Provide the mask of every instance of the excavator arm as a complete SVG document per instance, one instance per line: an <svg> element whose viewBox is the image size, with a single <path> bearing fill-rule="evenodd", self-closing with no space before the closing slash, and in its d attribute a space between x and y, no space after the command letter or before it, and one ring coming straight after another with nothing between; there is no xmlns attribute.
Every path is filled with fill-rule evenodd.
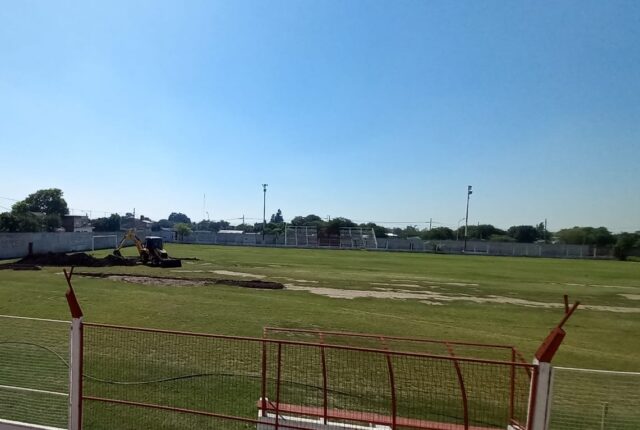
<svg viewBox="0 0 640 430"><path fill-rule="evenodd" d="M129 229L125 234L120 242L116 248L113 252L113 254L119 257L123 257L120 250L124 245L128 241L132 241L136 247L139 254L142 259L145 260L145 254L148 260L148 253L145 248L141 240L137 237L135 229Z"/></svg>
<svg viewBox="0 0 640 430"><path fill-rule="evenodd" d="M132 241L136 247L140 257L140 261L144 264L159 267L181 267L181 260L169 258L166 251L163 249L161 237L146 237L146 243L143 243L137 235L135 229L129 229L125 234L123 238L113 252L113 254L119 257L122 257L121 249L127 241Z"/></svg>

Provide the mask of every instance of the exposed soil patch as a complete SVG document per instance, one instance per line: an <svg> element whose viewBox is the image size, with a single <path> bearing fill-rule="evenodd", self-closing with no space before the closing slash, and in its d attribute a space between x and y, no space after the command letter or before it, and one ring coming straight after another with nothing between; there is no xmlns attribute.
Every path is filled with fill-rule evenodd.
<svg viewBox="0 0 640 430"><path fill-rule="evenodd" d="M422 288L422 286L415 284L404 284L400 283L394 284L390 283L386 283L372 282L371 285L384 286L406 287L409 288Z"/></svg>
<svg viewBox="0 0 640 430"><path fill-rule="evenodd" d="M319 282L320 281L311 280L297 279L286 277L277 277L273 276L272 279L283 279L289 281L301 283L309 283L318 284Z"/></svg>
<svg viewBox="0 0 640 430"><path fill-rule="evenodd" d="M209 272L227 276L249 277L259 278L263 278L266 276L262 275L255 275L250 273L221 270L214 270Z"/></svg>
<svg viewBox="0 0 640 430"><path fill-rule="evenodd" d="M188 278L176 277L156 276L115 273L89 272L76 272L75 274L81 276L96 277L109 279L118 281L145 285L168 286L201 286L217 284L230 285L248 288L276 290L285 288L282 283L258 280L240 280L209 278Z"/></svg>
<svg viewBox="0 0 640 430"><path fill-rule="evenodd" d="M45 254L36 254L27 256L8 266L16 270L26 270L26 266L70 266L93 267L124 266L133 266L137 264L138 258L132 258L118 257L114 255L108 255L103 258L96 258L83 252L70 254L64 253L54 253L50 252Z"/></svg>
<svg viewBox="0 0 640 430"><path fill-rule="evenodd" d="M626 298L630 300L640 300L640 294L618 294L621 296Z"/></svg>
<svg viewBox="0 0 640 430"><path fill-rule="evenodd" d="M10 270L8 269L17 270L41 270L41 266L29 264L8 263L10 264L1 264L0 266L0 270Z"/></svg>
<svg viewBox="0 0 640 430"><path fill-rule="evenodd" d="M286 289L297 291L307 291L311 293L333 298L351 299L360 298L405 299L418 300L423 303L430 304L442 304L443 302L462 301L467 301L477 303L490 303L507 304L527 307L546 308L564 308L564 303L554 303L540 302L508 297L491 295L484 297L478 297L464 294L450 295L429 291L415 291L399 290L379 288L375 290L353 290L329 288L323 288L290 284L285 284ZM619 313L640 313L640 308L592 305L582 305L581 308L590 310L616 312Z"/></svg>

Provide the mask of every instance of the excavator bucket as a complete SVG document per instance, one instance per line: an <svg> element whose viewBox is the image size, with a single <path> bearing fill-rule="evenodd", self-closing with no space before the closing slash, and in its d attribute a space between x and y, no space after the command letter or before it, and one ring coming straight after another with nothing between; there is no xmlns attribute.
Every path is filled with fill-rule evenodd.
<svg viewBox="0 0 640 430"><path fill-rule="evenodd" d="M181 260L179 259L174 259L168 258L170 259L164 259L160 261L160 267L167 268L182 267Z"/></svg>

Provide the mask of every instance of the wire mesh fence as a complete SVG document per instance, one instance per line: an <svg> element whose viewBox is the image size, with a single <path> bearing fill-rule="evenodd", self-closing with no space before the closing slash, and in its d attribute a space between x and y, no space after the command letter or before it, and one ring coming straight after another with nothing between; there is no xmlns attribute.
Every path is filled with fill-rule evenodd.
<svg viewBox="0 0 640 430"><path fill-rule="evenodd" d="M67 428L68 423L69 345L69 322L0 315L0 390L0 420L8 420L61 428Z"/></svg>
<svg viewBox="0 0 640 430"><path fill-rule="evenodd" d="M366 428L373 425L398 429L461 429L465 428L504 429L512 422L526 423L531 372L534 366L515 362L452 357L360 347L285 340L245 338L129 328L86 323L84 331L84 423L86 429L129 428L211 428L310 429L322 424L343 428Z"/></svg>
<svg viewBox="0 0 640 430"><path fill-rule="evenodd" d="M640 372L619 372L556 367L554 371L553 402L551 412L550 430L636 430L640 428Z"/></svg>
<svg viewBox="0 0 640 430"><path fill-rule="evenodd" d="M270 339L276 339L324 344L341 345L378 349L400 352L416 352L435 355L449 355L461 357L508 361L515 361L519 360L524 363L521 354L512 345L505 345L487 344L446 340L381 335L336 331L316 330L274 327L264 327L264 336Z"/></svg>

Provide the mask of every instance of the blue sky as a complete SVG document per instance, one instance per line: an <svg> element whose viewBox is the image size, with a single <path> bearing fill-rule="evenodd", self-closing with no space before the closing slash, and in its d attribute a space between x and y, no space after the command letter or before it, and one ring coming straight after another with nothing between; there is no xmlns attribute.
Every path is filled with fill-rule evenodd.
<svg viewBox="0 0 640 430"><path fill-rule="evenodd" d="M548 220L550 230L577 225L606 226L615 231L640 229L640 2L634 1L284 1L230 1L142 2L5 2L0 10L0 143L1 149L0 211L39 188L61 187L71 208L91 210L93 216L134 210L158 220L177 210L195 219L262 218L262 183L268 183L267 214L281 208L286 220L296 215L344 216L361 221L433 222L455 227L465 211L467 184L474 185L468 220L505 227Z"/></svg>

